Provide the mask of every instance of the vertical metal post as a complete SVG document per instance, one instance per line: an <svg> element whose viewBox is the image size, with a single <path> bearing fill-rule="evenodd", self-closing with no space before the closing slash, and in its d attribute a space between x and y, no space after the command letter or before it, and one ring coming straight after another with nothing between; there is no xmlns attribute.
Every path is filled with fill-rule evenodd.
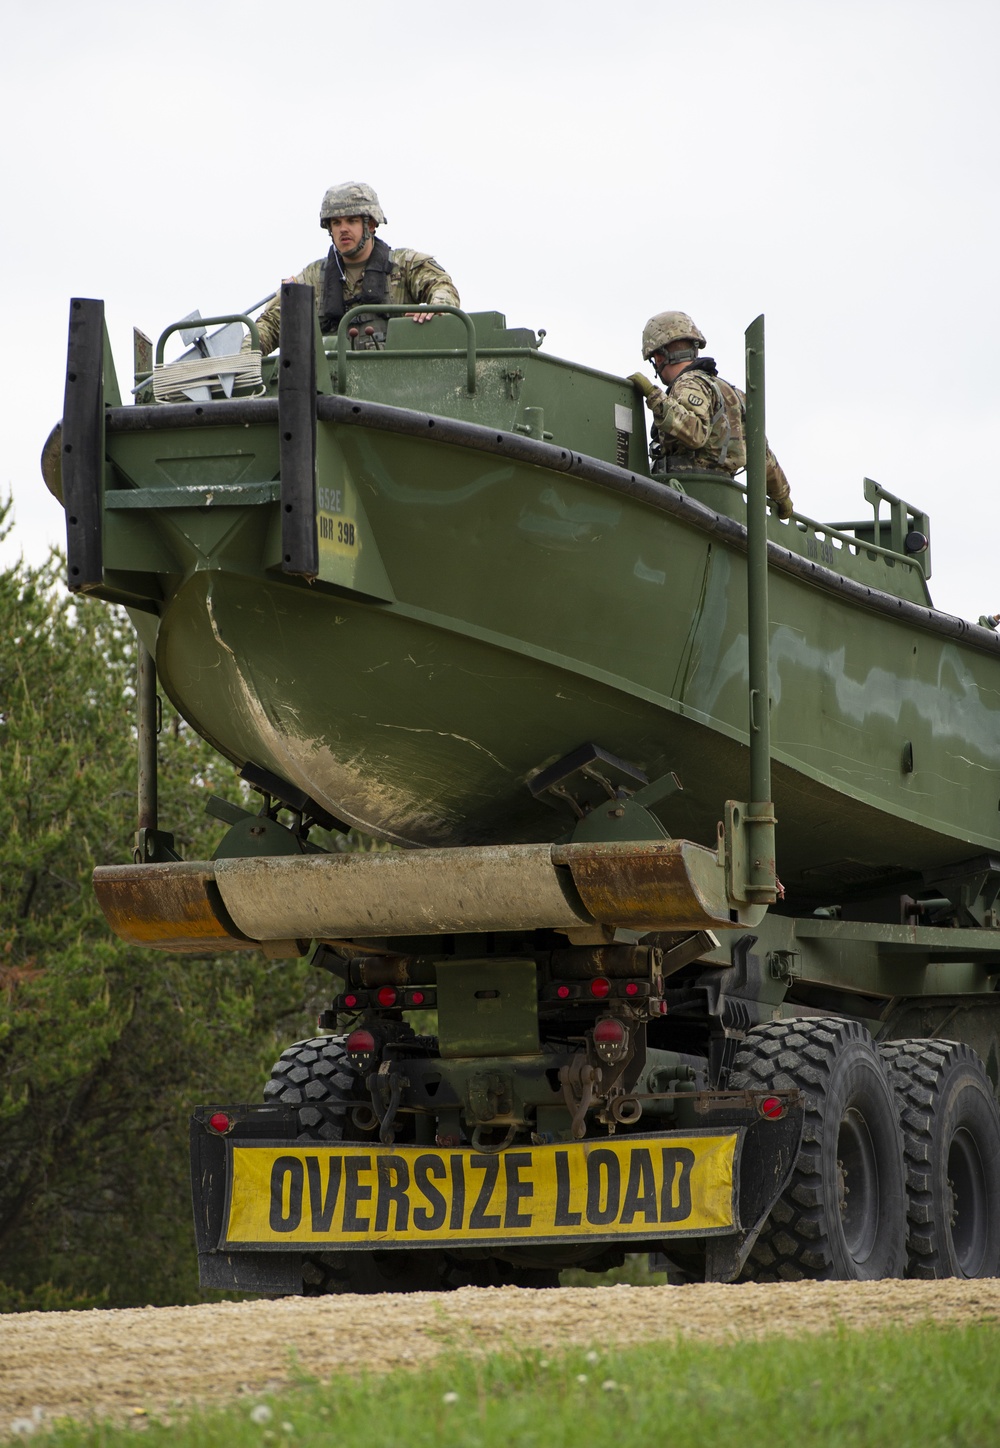
<svg viewBox="0 0 1000 1448"><path fill-rule="evenodd" d="M156 672L154 659L141 640L137 640L137 721L138 743L138 826L140 830L156 829L158 824L157 768L157 742Z"/></svg>
<svg viewBox="0 0 1000 1448"><path fill-rule="evenodd" d="M174 834L159 830L158 818L157 739L161 723L160 702L158 697L155 661L141 640L137 638L137 687L138 789L137 793L138 821L133 858L136 864L167 861L180 859L174 849Z"/></svg>
<svg viewBox="0 0 1000 1448"><path fill-rule="evenodd" d="M280 353L278 390L282 534L282 566L285 573L312 579L318 575L319 567L316 501L316 359L313 287L289 282L281 287Z"/></svg>
<svg viewBox="0 0 1000 1448"><path fill-rule="evenodd" d="M764 319L761 314L746 330L747 504L750 801L746 818L749 848L748 869L748 894L757 902L773 903L777 896L775 865L774 809L771 799L770 753L769 635L764 374Z"/></svg>

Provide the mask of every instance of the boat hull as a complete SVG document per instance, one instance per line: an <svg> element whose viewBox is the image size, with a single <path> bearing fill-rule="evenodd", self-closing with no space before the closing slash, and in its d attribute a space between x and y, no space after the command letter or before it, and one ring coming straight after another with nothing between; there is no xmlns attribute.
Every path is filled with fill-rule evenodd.
<svg viewBox="0 0 1000 1448"><path fill-rule="evenodd" d="M746 539L739 521L611 465L587 463L538 444L529 460L521 438L504 439L470 425L431 440L381 408L358 420L319 421L319 497L341 507L320 517L321 577L311 585L280 573L277 496L229 508L222 526L218 507L141 511L172 552L158 615L134 613L168 694L191 723L239 765L252 760L293 782L340 818L401 845L463 845L553 839L571 827L571 816L529 792L533 775L587 740L627 760L653 778L673 769L684 787L657 810L670 834L710 844L724 799L747 797ZM838 899L1000 847L1000 658L989 636L863 583L864 553L838 572L808 562L807 538L772 519L770 605L773 789L778 818L778 874L795 900ZM242 449L265 471L275 446L262 415L259 439ZM145 482L133 439L118 455L135 486ZM173 447L207 456L207 437L186 438L180 429ZM874 550L869 561L873 584L887 572ZM218 456L232 445L218 435Z"/></svg>

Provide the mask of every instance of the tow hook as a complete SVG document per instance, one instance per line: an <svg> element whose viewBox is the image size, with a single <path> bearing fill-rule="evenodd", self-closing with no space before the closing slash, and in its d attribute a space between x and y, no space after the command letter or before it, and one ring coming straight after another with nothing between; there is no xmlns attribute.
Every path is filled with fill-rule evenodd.
<svg viewBox="0 0 1000 1448"><path fill-rule="evenodd" d="M392 1145L395 1139L394 1123L404 1089L409 1087L410 1081L401 1074L392 1071L392 1061L383 1061L376 1072L371 1073L366 1080L366 1085L371 1095L373 1108L380 1124L379 1138L381 1145Z"/></svg>
<svg viewBox="0 0 1000 1448"><path fill-rule="evenodd" d="M601 1070L590 1063L582 1052L568 1064L560 1068L559 1077L567 1107L571 1114L571 1134L574 1139L582 1139L586 1131L586 1115L594 1100L595 1090L600 1084L602 1076Z"/></svg>

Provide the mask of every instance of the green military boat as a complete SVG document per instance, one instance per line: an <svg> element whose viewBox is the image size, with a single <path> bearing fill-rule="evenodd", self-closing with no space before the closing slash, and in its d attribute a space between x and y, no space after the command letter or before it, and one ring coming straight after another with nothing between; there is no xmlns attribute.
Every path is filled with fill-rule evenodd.
<svg viewBox="0 0 1000 1448"><path fill-rule="evenodd" d="M556 793L532 787L557 762L588 742L652 780L673 771L683 787L654 809L668 834L713 844L721 799L746 795L748 723L745 488L718 475L651 475L642 400L630 382L541 351L541 338L492 312L469 316L452 309L424 328L394 316L381 349L352 351L348 323L323 348L304 338L299 366L304 392L268 360L256 385L221 375L159 391L185 401L151 401L152 383L125 407L106 368L99 474L70 513L71 585L127 605L168 695L184 717L238 766L258 766L304 793L338 820L405 847L551 841L572 824ZM790 906L840 901L951 866L1000 847L1000 644L992 631L936 612L930 602L927 517L867 481L868 520L838 526L769 516L771 745L780 877ZM61 490L53 444L45 470L51 488ZM80 302L73 327L101 325ZM808 479L796 479L797 501L808 503Z"/></svg>

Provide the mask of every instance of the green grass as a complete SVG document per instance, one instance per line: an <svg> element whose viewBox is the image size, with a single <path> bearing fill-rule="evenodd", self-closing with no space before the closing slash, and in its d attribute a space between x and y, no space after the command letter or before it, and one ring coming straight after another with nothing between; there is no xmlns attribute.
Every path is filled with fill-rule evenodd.
<svg viewBox="0 0 1000 1448"><path fill-rule="evenodd" d="M232 1409L207 1411L168 1424L146 1419L139 1439L134 1427L59 1425L31 1436L46 1448L159 1448L305 1448L309 1445L361 1444L368 1448L565 1448L606 1443L616 1448L810 1448L815 1445L993 1448L1000 1439L1000 1327L982 1325L963 1329L925 1327L915 1331L851 1332L793 1341L774 1339L708 1348L686 1341L658 1343L632 1351L499 1354L480 1360L448 1356L429 1368L320 1383L305 1378L281 1395L242 1399Z"/></svg>

